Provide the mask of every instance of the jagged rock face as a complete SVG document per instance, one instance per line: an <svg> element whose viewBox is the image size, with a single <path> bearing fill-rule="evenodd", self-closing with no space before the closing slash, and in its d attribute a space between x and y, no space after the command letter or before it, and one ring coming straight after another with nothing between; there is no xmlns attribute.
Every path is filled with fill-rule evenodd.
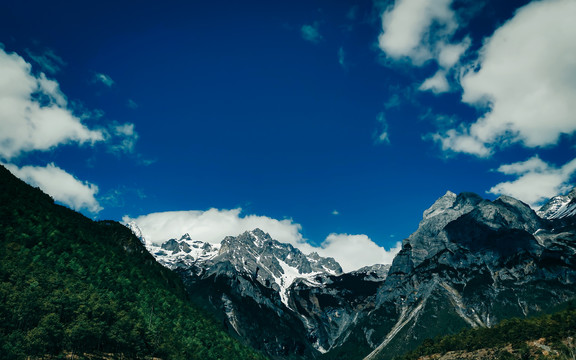
<svg viewBox="0 0 576 360"><path fill-rule="evenodd" d="M442 232L445 226L449 223L474 209L476 205L483 200L478 195L470 193L464 193L457 195L449 191L444 196L439 199L428 209L424 212L423 217L416 232L409 237L408 242L410 243L411 257L412 262L417 265L445 248L447 240Z"/></svg>
<svg viewBox="0 0 576 360"><path fill-rule="evenodd" d="M576 262L573 257L576 252L576 222L553 223L541 218L528 205L509 197L502 197L492 202L471 194L459 194L447 193L425 212L419 229L403 242L403 248L395 258L386 280L379 289L375 309L359 325L363 334L354 345L369 354L365 359L389 359L428 337L459 330L463 326L490 326L507 317L526 316L553 306L576 296ZM337 347L333 352L335 359L340 353Z"/></svg>
<svg viewBox="0 0 576 360"><path fill-rule="evenodd" d="M229 262L233 266L236 272L249 275L264 286L280 293L282 301L288 305L288 290L296 278L311 278L318 274L327 274L338 275L343 273L339 264L333 258L323 258L314 253L307 256L291 245L278 242L274 240L267 234L257 229L250 232L246 232L236 237L228 236L222 242L218 256L212 259L213 263Z"/></svg>
<svg viewBox="0 0 576 360"><path fill-rule="evenodd" d="M337 344L336 340L346 336L360 314L374 307L374 301L377 290L386 277L389 266L379 264L367 267L348 274L343 274L341 267L334 259L321 257L316 253L306 255L291 245L278 242L259 229L227 237L218 245L193 240L186 234L178 240L172 238L160 245L147 244L147 248L159 262L180 274L194 301L213 313L225 323L231 333L238 336L250 345L274 358L285 359L302 359L315 358Z"/></svg>
<svg viewBox="0 0 576 360"><path fill-rule="evenodd" d="M524 203L505 195L491 202L471 193L456 194L448 192L425 211L417 231L407 238L391 266L376 265L345 274L334 260L314 254L306 255L289 245L277 242L259 229L224 239L220 245L207 244L184 237L179 240L172 239L161 245L148 247L158 261L180 273L194 301L211 311L227 325L229 330L254 347L277 359L389 359L414 347L426 338L457 331L464 327L490 326L505 318L530 315L576 297L576 216L572 212L576 190L566 197L554 198L537 213Z"/></svg>
<svg viewBox="0 0 576 360"><path fill-rule="evenodd" d="M567 217L576 216L576 188L574 188L569 194L556 196L552 198L537 211L538 215L545 219L559 219Z"/></svg>

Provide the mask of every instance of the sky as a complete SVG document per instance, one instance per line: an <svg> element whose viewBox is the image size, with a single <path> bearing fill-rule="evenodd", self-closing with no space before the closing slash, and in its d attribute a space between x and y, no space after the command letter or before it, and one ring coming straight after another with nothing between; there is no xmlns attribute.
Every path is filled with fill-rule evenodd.
<svg viewBox="0 0 576 360"><path fill-rule="evenodd" d="M0 5L0 162L21 179L44 190L58 202L96 220L135 221L149 242L159 243L188 232L194 239L218 243L223 237L259 227L281 241L290 243L304 251L336 258L346 271L377 263L390 263L402 240L415 231L425 209L446 192L472 191L492 201L501 195L514 196L536 209L547 199L572 189L576 172L576 0L523 0L255 1L164 1L109 2L47 1L5 2Z"/></svg>

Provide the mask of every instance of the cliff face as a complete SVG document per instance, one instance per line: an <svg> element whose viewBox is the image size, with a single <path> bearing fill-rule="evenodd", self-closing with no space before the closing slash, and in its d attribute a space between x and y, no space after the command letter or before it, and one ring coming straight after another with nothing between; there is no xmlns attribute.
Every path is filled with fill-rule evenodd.
<svg viewBox="0 0 576 360"><path fill-rule="evenodd" d="M274 358L390 359L411 349L427 338L454 332L467 327L490 327L509 317L531 315L576 297L576 216L555 216L560 208L567 215L571 199L558 206L547 205L537 213L523 203L506 195L490 202L473 193L456 194L448 192L424 212L419 228L403 242L403 247L391 265L379 265L344 274L334 259L320 257L316 254L306 255L289 245L277 242L258 229L233 237L227 237L218 245L205 244L188 238L170 240L159 247L148 247L157 260L180 274L194 300L218 316L226 325L231 333Z"/></svg>
<svg viewBox="0 0 576 360"><path fill-rule="evenodd" d="M546 309L575 297L576 267L576 233L574 229L574 219L566 218L562 223L542 218L527 205L515 199L503 196L494 201L484 200L474 194L459 194L447 193L425 212L419 229L404 241L403 248L394 261L385 282L378 291L376 308L366 319L364 327L379 335L377 347L373 335L357 345L373 349L365 359L389 359L427 338L454 331L464 327L481 327L492 326L503 319L515 316L526 316Z"/></svg>

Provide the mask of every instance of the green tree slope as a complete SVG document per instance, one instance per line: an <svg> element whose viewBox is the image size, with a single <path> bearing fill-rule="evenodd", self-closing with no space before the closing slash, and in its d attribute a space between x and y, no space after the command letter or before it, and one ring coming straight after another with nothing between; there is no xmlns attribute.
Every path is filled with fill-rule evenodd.
<svg viewBox="0 0 576 360"><path fill-rule="evenodd" d="M567 304L566 309L553 313L525 319L513 319L505 320L491 328L480 328L464 330L456 334L426 340L415 350L397 359L400 360L414 360L436 354L445 354L452 351L463 351L470 352L482 349L500 349L509 348L519 354L521 358L535 358L528 354L527 342L542 339L559 353L553 358L566 359L574 358L576 351L573 347L576 336L576 311L575 302Z"/></svg>
<svg viewBox="0 0 576 360"><path fill-rule="evenodd" d="M157 263L132 233L119 223L108 221L95 222L67 208L55 204L49 196L15 178L8 170L0 165L0 359L16 359L63 356L71 353L76 355L109 353L130 358L195 359L263 359L264 357L243 346L229 336L187 301L183 286L177 276Z"/></svg>

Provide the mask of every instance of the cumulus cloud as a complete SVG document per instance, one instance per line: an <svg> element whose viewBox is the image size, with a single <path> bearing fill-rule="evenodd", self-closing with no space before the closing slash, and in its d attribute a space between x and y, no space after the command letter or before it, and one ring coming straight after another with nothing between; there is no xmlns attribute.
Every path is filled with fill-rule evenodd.
<svg viewBox="0 0 576 360"><path fill-rule="evenodd" d="M81 181L67 172L51 163L45 167L35 166L24 166L20 168L12 164L4 164L4 166L19 178L33 186L37 186L52 197L57 201L69 206L73 209L78 210L85 209L93 213L99 212L102 208L95 197L98 191L98 187L90 183Z"/></svg>
<svg viewBox="0 0 576 360"><path fill-rule="evenodd" d="M501 183L494 186L487 192L497 195L506 195L514 197L523 201L529 204L534 208L538 207L546 200L554 196L568 192L573 186L571 181L576 173L576 158L560 167L557 167L542 160L537 155L525 161L502 165L496 170L502 174L516 176L516 180Z"/></svg>
<svg viewBox="0 0 576 360"><path fill-rule="evenodd" d="M218 244L227 236L235 236L244 232L259 228L268 233L276 240L290 244L299 249L306 254L316 252L322 256L335 258L341 265L345 271L351 271L364 266L380 263L391 263L394 256L399 249L399 245L388 251L376 244L365 235L330 234L319 247L311 246L301 234L301 225L296 223L291 219L279 220L264 216L252 215L241 215L242 209L223 210L217 209L211 209L206 211L180 211L162 212L139 216L135 218L128 216L123 217L123 223L135 222L141 230L147 243L160 244L171 238L178 238L187 232L193 239Z"/></svg>
<svg viewBox="0 0 576 360"><path fill-rule="evenodd" d="M304 242L300 233L301 227L290 219L278 220L263 216L251 215L241 216L241 209L221 210L215 208L205 211L174 211L153 213L133 218L126 216L122 219L126 223L134 221L145 235L146 241L155 244L160 244L171 238L178 238L188 232L192 238L215 244L220 242L227 236L235 236L243 232L259 228L268 233L277 240L295 245Z"/></svg>
<svg viewBox="0 0 576 360"><path fill-rule="evenodd" d="M319 22L315 22L311 25L303 25L300 30L301 30L301 35L305 40L315 44L319 43L323 38L319 31Z"/></svg>
<svg viewBox="0 0 576 360"><path fill-rule="evenodd" d="M452 43L452 38L459 26L455 13L451 8L451 0L396 0L382 15L382 32L379 37L379 48L394 60L407 60L416 66L420 66L429 60L436 59L440 66L447 69L454 65L469 45L469 40Z"/></svg>
<svg viewBox="0 0 576 360"><path fill-rule="evenodd" d="M438 70L435 75L428 79L424 81L419 88L419 90L424 91L430 90L436 94L443 93L449 91L450 86L446 78L446 73L442 70Z"/></svg>
<svg viewBox="0 0 576 360"><path fill-rule="evenodd" d="M35 150L49 150L59 145L74 142L81 144L87 143L92 144L105 139L102 131L90 130L84 125L79 117L75 116L67 106L67 100L60 90L57 82L50 80L43 74L37 76L32 74L30 64L17 54L13 53L9 54L0 48L0 158L7 160L13 159L23 153Z"/></svg>
<svg viewBox="0 0 576 360"><path fill-rule="evenodd" d="M533 1L516 12L514 17L498 29L485 43L480 51L478 60L464 71L461 80L463 102L486 110L484 115L471 124L439 134L435 137L445 150L467 153L479 156L488 156L498 147L517 142L528 148L551 146L557 143L562 134L573 134L576 130L576 122L573 117L576 112L576 52L574 13L576 15L576 2L569 0Z"/></svg>
<svg viewBox="0 0 576 360"><path fill-rule="evenodd" d="M113 79L109 76L105 74L101 73L96 73L93 78L93 82L97 83L101 83L108 87L112 87L114 84L115 83Z"/></svg>
<svg viewBox="0 0 576 360"><path fill-rule="evenodd" d="M360 268L367 265L380 264L391 264L394 257L401 250L401 242L397 243L394 248L387 250L373 242L368 236L364 235L334 234L328 236L318 249L315 249L322 257L333 257L338 261L345 272L349 272Z"/></svg>

